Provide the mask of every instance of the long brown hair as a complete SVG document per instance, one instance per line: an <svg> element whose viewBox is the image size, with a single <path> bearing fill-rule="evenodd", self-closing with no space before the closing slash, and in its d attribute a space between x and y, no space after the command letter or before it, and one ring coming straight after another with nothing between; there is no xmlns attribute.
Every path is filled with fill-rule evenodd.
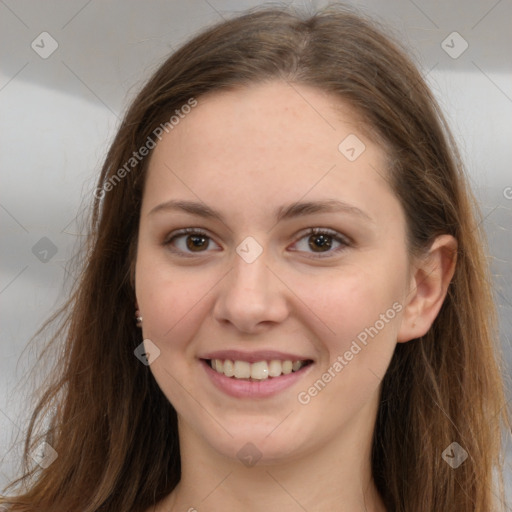
<svg viewBox="0 0 512 512"><path fill-rule="evenodd" d="M133 354L142 339L134 321L134 291L133 270L140 208L148 157L126 169L131 158L175 110L206 93L274 79L310 85L332 93L355 108L389 154L389 181L406 214L409 254L419 254L441 233L453 234L458 243L456 270L442 308L427 335L412 342L398 344L383 382L371 460L374 479L389 512L488 512L497 508L496 492L503 498L502 477L493 481L493 469L502 474L501 427L510 432L511 422L505 398L495 314L481 216L466 180L458 153L441 112L418 70L403 50L372 21L346 7L332 5L311 15L279 8L256 8L205 30L170 56L150 79L131 104L106 157L91 209L80 277L68 302L37 334L63 314L59 329L48 345L64 340L51 384L43 389L27 430L22 476L8 487L20 486L16 495L2 499L14 511L61 512L142 512L170 493L181 478L176 412L159 388L150 371ZM35 466L29 453L44 439L59 455L47 470ZM468 453L468 459L455 470L443 460L442 453L454 441ZM50 426L37 432L38 417L50 416Z"/></svg>

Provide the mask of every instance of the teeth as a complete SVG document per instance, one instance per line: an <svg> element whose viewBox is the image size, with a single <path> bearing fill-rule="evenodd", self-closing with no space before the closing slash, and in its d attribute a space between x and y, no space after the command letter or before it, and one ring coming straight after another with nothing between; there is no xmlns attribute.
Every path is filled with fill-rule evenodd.
<svg viewBox="0 0 512 512"><path fill-rule="evenodd" d="M222 374L223 372L226 376L230 377L234 376L234 367L233 362L229 360L225 360L223 363L223 369Z"/></svg>
<svg viewBox="0 0 512 512"><path fill-rule="evenodd" d="M267 379L269 375L269 371L267 362L265 361L262 361L251 364L251 377L252 379L263 380Z"/></svg>
<svg viewBox="0 0 512 512"><path fill-rule="evenodd" d="M282 362L282 370L283 374L287 374L291 373L293 368L293 364L292 361L288 360Z"/></svg>
<svg viewBox="0 0 512 512"><path fill-rule="evenodd" d="M248 362L242 361L235 361L234 364L234 376L239 379L245 379L250 378L251 374L251 366Z"/></svg>
<svg viewBox="0 0 512 512"><path fill-rule="evenodd" d="M270 377L278 377L282 375L286 375L299 370L306 364L306 361L294 361L288 360L282 361L278 360L264 361L259 361L251 364L245 361L238 361L214 359L210 361L212 369L221 374L239 379L267 380Z"/></svg>
<svg viewBox="0 0 512 512"><path fill-rule="evenodd" d="M271 360L269 366L269 376L272 377L276 377L280 376L282 372L282 368L281 361L277 360Z"/></svg>

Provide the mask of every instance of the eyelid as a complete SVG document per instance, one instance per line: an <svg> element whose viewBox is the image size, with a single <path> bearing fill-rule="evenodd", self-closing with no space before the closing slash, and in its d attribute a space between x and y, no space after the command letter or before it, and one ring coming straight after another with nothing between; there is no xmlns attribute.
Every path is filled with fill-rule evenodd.
<svg viewBox="0 0 512 512"><path fill-rule="evenodd" d="M324 227L314 227L308 228L299 232L296 236L301 238L309 234L327 234L342 241L347 244L353 244L354 242L350 237L333 229Z"/></svg>
<svg viewBox="0 0 512 512"><path fill-rule="evenodd" d="M173 239L179 236L187 234L196 234L205 236L209 238L212 238L205 229L192 227L190 228L184 228L173 231L166 236L163 243L165 244L170 242Z"/></svg>

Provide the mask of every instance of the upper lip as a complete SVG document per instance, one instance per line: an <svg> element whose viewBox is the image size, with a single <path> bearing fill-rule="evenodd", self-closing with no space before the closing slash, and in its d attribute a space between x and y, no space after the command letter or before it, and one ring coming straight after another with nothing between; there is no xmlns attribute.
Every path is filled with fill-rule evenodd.
<svg viewBox="0 0 512 512"><path fill-rule="evenodd" d="M199 357L203 359L209 360L213 359L239 361L243 361L251 363L262 361L278 360L283 361L289 360L294 361L303 361L312 360L312 358L301 355L291 353L287 353L271 350L263 350L248 352L237 350L223 350L219 351L209 352Z"/></svg>

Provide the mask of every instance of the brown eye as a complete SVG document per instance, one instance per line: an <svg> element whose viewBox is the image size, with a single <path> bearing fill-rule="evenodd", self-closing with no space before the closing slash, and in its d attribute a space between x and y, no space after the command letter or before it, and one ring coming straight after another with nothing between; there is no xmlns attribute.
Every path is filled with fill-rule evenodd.
<svg viewBox="0 0 512 512"><path fill-rule="evenodd" d="M309 236L309 240L308 244L310 248L315 252L317 248L321 248L319 252L327 252L332 246L332 236L324 234L317 234Z"/></svg>
<svg viewBox="0 0 512 512"><path fill-rule="evenodd" d="M202 235L186 235L186 242L187 248L193 251L197 252L203 248L208 247L208 238Z"/></svg>
<svg viewBox="0 0 512 512"><path fill-rule="evenodd" d="M169 246L172 252L189 256L193 253L205 253L213 241L206 233L201 230L194 228L189 228L180 230L169 235L163 243L164 246Z"/></svg>
<svg viewBox="0 0 512 512"><path fill-rule="evenodd" d="M339 253L351 245L350 240L346 237L335 231L327 228L310 228L300 239L299 241L294 244L295 248L294 250L309 253L317 253L309 257L317 258L328 257ZM307 240L307 243L303 243L302 240Z"/></svg>

